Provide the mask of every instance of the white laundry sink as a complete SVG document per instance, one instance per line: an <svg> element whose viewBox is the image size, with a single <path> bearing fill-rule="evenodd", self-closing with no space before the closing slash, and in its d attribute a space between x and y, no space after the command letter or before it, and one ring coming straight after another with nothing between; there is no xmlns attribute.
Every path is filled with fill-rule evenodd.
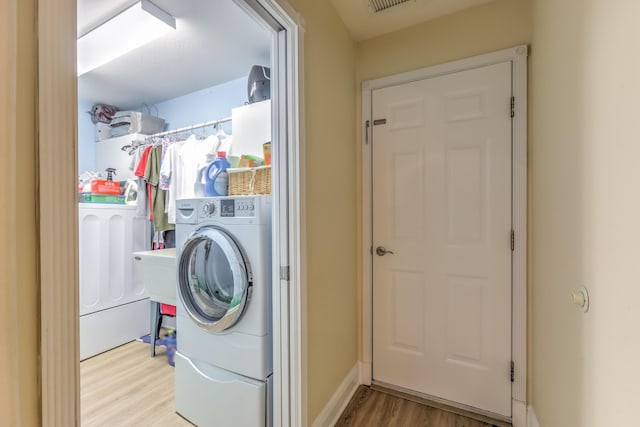
<svg viewBox="0 0 640 427"><path fill-rule="evenodd" d="M176 249L174 248L156 250L135 252L133 254L135 262L141 263L144 283L151 301L155 301L176 306Z"/></svg>

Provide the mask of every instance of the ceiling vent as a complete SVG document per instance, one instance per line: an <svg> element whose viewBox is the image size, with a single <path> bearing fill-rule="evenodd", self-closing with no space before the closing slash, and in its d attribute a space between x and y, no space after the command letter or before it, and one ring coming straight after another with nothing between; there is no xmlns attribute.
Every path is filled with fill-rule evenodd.
<svg viewBox="0 0 640 427"><path fill-rule="evenodd" d="M391 8L412 1L416 0L368 0L369 5L371 9L374 13L377 13Z"/></svg>

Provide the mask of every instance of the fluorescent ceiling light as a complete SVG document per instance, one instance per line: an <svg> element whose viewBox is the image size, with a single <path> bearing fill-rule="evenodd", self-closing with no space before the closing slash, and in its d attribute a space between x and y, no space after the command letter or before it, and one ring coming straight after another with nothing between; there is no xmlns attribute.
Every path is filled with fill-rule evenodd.
<svg viewBox="0 0 640 427"><path fill-rule="evenodd" d="M79 38L77 42L77 72L79 76L130 52L158 38L176 28L175 18L148 0L141 0L96 28Z"/></svg>

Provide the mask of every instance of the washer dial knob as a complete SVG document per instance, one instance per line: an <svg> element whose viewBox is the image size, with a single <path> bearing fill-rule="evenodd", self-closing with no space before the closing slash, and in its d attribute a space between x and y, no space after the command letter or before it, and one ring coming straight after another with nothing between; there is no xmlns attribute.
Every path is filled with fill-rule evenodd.
<svg viewBox="0 0 640 427"><path fill-rule="evenodd" d="M214 204L210 202L207 202L202 204L201 209L202 213L205 215L211 216L215 211L215 206Z"/></svg>

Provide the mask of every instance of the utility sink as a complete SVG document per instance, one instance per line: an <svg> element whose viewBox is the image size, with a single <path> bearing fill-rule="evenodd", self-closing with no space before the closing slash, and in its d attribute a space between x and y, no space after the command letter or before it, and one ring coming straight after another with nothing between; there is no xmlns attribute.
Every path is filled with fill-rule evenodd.
<svg viewBox="0 0 640 427"><path fill-rule="evenodd" d="M143 278L150 300L165 304L176 305L176 248L165 249L135 252L133 253L134 261L142 265Z"/></svg>

